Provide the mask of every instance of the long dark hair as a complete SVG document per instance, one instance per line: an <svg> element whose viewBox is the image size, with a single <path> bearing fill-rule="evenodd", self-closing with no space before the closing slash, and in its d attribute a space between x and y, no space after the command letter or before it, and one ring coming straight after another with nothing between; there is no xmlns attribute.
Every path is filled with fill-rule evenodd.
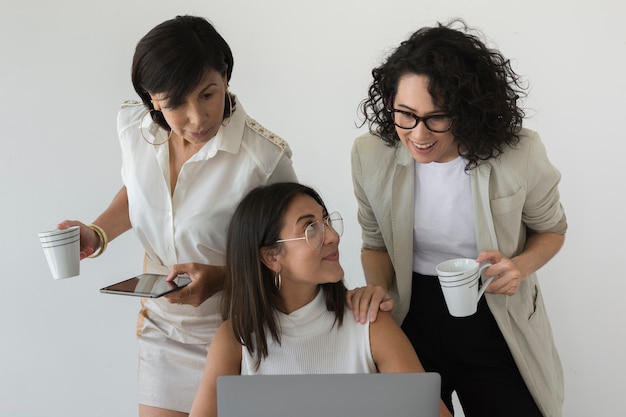
<svg viewBox="0 0 626 417"><path fill-rule="evenodd" d="M487 48L479 31L469 28L464 21L457 19L447 24L421 28L396 48L382 65L372 70L373 81L369 88L368 97L361 104L360 109L371 132L393 147L397 146L400 140L388 109L396 93L399 80L403 75L412 74L428 76L429 80L428 90L435 104L454 118L452 132L459 147L460 153L468 160L467 169L471 169L482 160L488 160L501 154L505 145L515 145L519 140L519 133L525 113L522 108L518 107L518 99L526 94L520 78L512 69L509 61L499 51Z"/></svg>
<svg viewBox="0 0 626 417"><path fill-rule="evenodd" d="M287 182L258 187L252 190L239 204L231 220L227 237L226 262L226 276L222 300L222 314L224 319L230 319L235 336L253 355L256 351L256 367L268 354L267 337L271 336L275 340L280 343L281 337L280 325L275 314L280 309L281 301L279 292L275 285L274 274L262 261L261 252L263 248L278 249L282 243L275 243L284 224L283 217L294 198L300 195L308 195L323 207L324 216L328 215L327 209L318 193L309 187L296 183ZM336 312L336 323L341 326L344 313L346 289L344 281L320 284L325 294L327 310Z"/></svg>
<svg viewBox="0 0 626 417"><path fill-rule="evenodd" d="M198 86L207 70L216 70L229 81L233 70L233 57L230 47L224 39L206 19L194 16L177 16L158 25L148 32L137 44L133 58L131 72L133 87L148 109L154 109L149 93L166 93L168 102L173 105L180 104L191 91ZM166 130L171 129L160 112L151 111L152 119ZM224 118L229 117L231 110L230 102L234 103L234 98L226 93L224 100Z"/></svg>

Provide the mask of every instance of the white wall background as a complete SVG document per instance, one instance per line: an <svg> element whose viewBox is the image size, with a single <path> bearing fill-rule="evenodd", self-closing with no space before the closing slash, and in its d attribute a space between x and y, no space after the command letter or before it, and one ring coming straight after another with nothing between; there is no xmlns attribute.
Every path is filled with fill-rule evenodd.
<svg viewBox="0 0 626 417"><path fill-rule="evenodd" d="M99 294L98 288L141 272L142 253L132 232L118 239L101 258L82 262L80 277L57 281L51 278L36 233L53 228L63 218L92 221L120 188L120 157L114 121L120 102L135 97L130 81L130 63L135 44L154 25L181 13L207 16L230 43L236 57L231 87L239 96L249 114L290 142L301 181L319 188L329 206L346 214L348 227L342 244L342 259L350 284L362 283L359 255L360 236L356 222L349 166L349 149L361 130L356 127L358 103L365 97L371 70L391 48L421 26L459 16L483 30L530 83L528 126L540 131L552 160L563 174L561 190L570 225L564 249L541 273L545 297L566 374L565 416L620 415L623 411L626 339L624 260L624 185L626 62L626 4L620 0L528 0L524 2L482 0L430 1L401 0L233 1L167 1L0 0L0 231L0 259L3 272L0 308L0 416L136 416L136 352L134 326L139 305L137 299Z"/></svg>

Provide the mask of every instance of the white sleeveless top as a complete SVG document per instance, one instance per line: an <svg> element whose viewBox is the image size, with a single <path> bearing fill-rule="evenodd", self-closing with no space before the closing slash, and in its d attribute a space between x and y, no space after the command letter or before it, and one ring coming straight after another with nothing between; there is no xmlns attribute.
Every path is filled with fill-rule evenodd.
<svg viewBox="0 0 626 417"><path fill-rule="evenodd" d="M335 324L335 313L326 309L324 293L321 289L315 299L305 306L289 314L278 313L281 330L281 345L273 339L268 340L268 357L261 361L259 369L255 369L256 357L250 355L246 347L242 347L241 375L266 374L313 374L336 373L377 373L371 352L369 334L369 323L363 324L355 322L352 312L346 306L342 325Z"/></svg>

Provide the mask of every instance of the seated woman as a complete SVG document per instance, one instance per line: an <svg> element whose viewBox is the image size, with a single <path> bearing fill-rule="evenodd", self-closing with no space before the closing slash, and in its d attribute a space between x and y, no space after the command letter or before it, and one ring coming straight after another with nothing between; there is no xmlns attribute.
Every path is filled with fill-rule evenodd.
<svg viewBox="0 0 626 417"><path fill-rule="evenodd" d="M252 374L363 373L423 372L423 368L409 341L389 313L381 312L375 322L362 324L354 321L345 303L346 289L343 280L344 272L339 262L339 242L343 229L343 220L337 211L329 214L320 196L311 188L295 183L278 183L253 189L241 202L232 217L228 233L226 260L226 278L221 311L226 321L220 326L209 349L203 377L192 407L191 416L215 416L217 412L216 397L216 381L220 375ZM441 402L440 415L452 416Z"/></svg>

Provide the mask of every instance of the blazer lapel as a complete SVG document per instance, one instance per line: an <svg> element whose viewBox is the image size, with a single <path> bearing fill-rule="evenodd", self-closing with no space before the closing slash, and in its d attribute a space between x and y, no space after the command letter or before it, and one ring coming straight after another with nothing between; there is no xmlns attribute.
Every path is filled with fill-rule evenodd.
<svg viewBox="0 0 626 417"><path fill-rule="evenodd" d="M491 165L483 163L471 171L472 175L472 180L471 182L474 208L475 228L475 234L479 252L483 250L494 249L498 247L497 237L491 213L489 193L489 185L491 170ZM488 230L488 234L483 232Z"/></svg>
<svg viewBox="0 0 626 417"><path fill-rule="evenodd" d="M396 277L395 281L399 294L410 294L412 285L413 254L414 192L414 160L403 145L399 145L396 151L396 162L392 184L391 219L393 235L393 258L396 274L404 276L401 280ZM408 302L406 306L398 306L399 310L408 309ZM410 302L410 297L406 298Z"/></svg>
<svg viewBox="0 0 626 417"><path fill-rule="evenodd" d="M471 171L472 175L472 182L471 180L474 209L475 229L476 238L479 253L483 250L498 249L497 237L491 213L489 190L489 184L492 166L489 164L483 163ZM485 293L485 297L492 312L501 329L506 328L508 319L506 312L506 306L508 302L508 297L502 296L496 296Z"/></svg>

